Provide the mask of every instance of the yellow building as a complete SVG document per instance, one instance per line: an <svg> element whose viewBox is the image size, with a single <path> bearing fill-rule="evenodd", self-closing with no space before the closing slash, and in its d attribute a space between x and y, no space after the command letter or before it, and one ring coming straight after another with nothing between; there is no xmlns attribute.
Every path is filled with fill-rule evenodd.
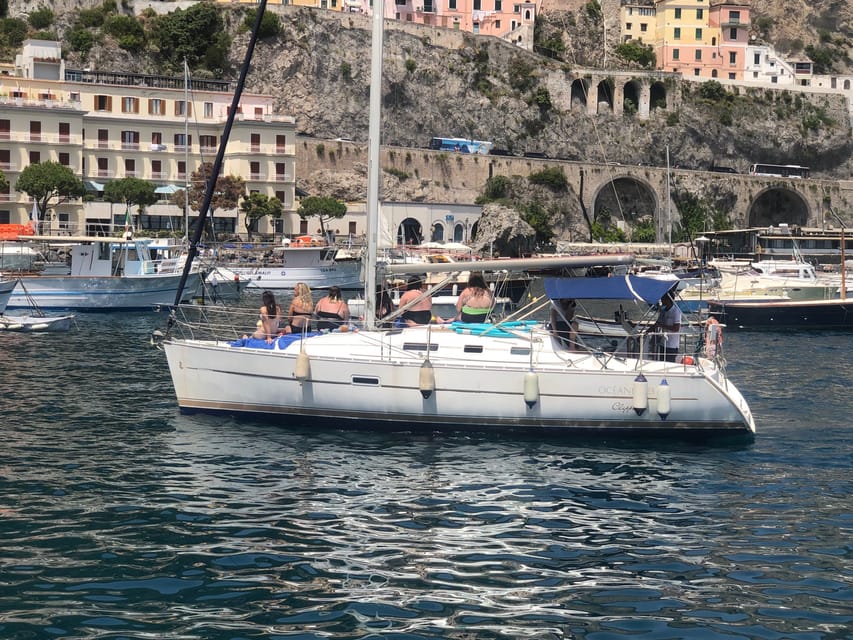
<svg viewBox="0 0 853 640"><path fill-rule="evenodd" d="M89 192L85 199L63 203L47 214L46 228L54 232L87 233L124 223L125 212L102 200L104 184L114 179L136 177L153 182L164 198L135 219L145 232L182 230L185 212L168 200L171 193L186 187L190 175L204 162L213 162L231 105L234 87L226 81L192 80L187 84L183 78L65 69L59 54L59 43L29 40L18 60L19 76L2 76L0 84L0 167L10 182L9 191L0 194L0 223L23 223L31 216L32 200L15 189L17 178L27 165L50 160L70 167L85 183ZM295 215L295 118L274 114L272 96L242 93L224 159L222 175L242 176L248 189L281 199L286 213L281 221L261 220L257 231L263 234L298 232L299 217ZM227 235L246 231L238 209L214 212L214 229Z"/></svg>

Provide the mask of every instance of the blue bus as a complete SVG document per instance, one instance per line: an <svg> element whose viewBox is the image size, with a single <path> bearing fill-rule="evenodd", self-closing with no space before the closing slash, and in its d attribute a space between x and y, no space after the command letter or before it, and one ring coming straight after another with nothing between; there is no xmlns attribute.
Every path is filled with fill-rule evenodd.
<svg viewBox="0 0 853 640"><path fill-rule="evenodd" d="M439 137L433 137L429 144L429 149L447 151L453 151L463 153L477 153L487 155L493 146L492 142L481 141L463 138Z"/></svg>

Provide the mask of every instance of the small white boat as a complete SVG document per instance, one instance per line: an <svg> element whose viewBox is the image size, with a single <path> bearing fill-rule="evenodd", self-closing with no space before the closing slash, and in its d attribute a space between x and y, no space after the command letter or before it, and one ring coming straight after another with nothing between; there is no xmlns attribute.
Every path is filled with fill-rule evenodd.
<svg viewBox="0 0 853 640"><path fill-rule="evenodd" d="M0 331L33 332L62 332L70 330L71 327L75 320L76 316L72 314L58 315L4 315L0 314Z"/></svg>
<svg viewBox="0 0 853 640"><path fill-rule="evenodd" d="M15 288L17 283L15 279L8 279L0 277L0 315L4 312Z"/></svg>
<svg viewBox="0 0 853 640"><path fill-rule="evenodd" d="M34 303L39 309L128 310L151 309L159 305L173 304L180 288L182 274L157 272L156 263L151 257L146 241L112 237L68 236L31 236L24 240L63 245L70 249L70 264L66 273L59 275L37 274L22 274L17 277L18 285L13 292L8 305L9 309L32 308ZM183 290L191 294L200 287L200 273L189 273Z"/></svg>

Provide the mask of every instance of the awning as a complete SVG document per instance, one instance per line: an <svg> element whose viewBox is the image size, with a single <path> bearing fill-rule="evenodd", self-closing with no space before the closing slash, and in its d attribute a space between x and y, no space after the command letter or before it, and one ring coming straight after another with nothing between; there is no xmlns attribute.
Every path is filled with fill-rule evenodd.
<svg viewBox="0 0 853 640"><path fill-rule="evenodd" d="M105 185L101 183L94 181L84 181L84 186L87 191L91 191L100 192L104 191Z"/></svg>
<svg viewBox="0 0 853 640"><path fill-rule="evenodd" d="M159 186L155 189L155 193L162 194L173 194L178 191L183 189L183 187L175 186L177 185L168 184L166 185Z"/></svg>
<svg viewBox="0 0 853 640"><path fill-rule="evenodd" d="M678 286L678 282L631 275L624 276L600 277L552 278L546 278L544 282L546 295L551 299L612 300L635 300L653 304L659 302L663 295L673 288Z"/></svg>

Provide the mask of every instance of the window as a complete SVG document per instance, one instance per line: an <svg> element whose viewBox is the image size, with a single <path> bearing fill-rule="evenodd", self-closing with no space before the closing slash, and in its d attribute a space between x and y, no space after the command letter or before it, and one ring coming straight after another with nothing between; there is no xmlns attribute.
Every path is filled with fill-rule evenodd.
<svg viewBox="0 0 853 640"><path fill-rule="evenodd" d="M216 136L212 135L199 135L199 144L202 150L215 150L217 147L217 140Z"/></svg>
<svg viewBox="0 0 853 640"><path fill-rule="evenodd" d="M187 170L185 161L177 161L177 179L183 180L187 178Z"/></svg>
<svg viewBox="0 0 853 640"><path fill-rule="evenodd" d="M761 54L757 53L755 53L754 56L754 60L753 64L758 65L760 64Z"/></svg>
<svg viewBox="0 0 853 640"><path fill-rule="evenodd" d="M181 148L183 151L183 148L192 146L192 136L181 133L174 135L174 144L176 148Z"/></svg>
<svg viewBox="0 0 853 640"><path fill-rule="evenodd" d="M733 23L739 23L740 19L740 12L738 11L730 11L729 14L729 21Z"/></svg>
<svg viewBox="0 0 853 640"><path fill-rule="evenodd" d="M276 191L275 194L275 198L278 199L283 205L285 202L285 192L283 191Z"/></svg>
<svg viewBox="0 0 853 640"><path fill-rule="evenodd" d="M125 177L136 177L136 168L135 159L128 159L130 158L124 160L125 170Z"/></svg>
<svg viewBox="0 0 853 640"><path fill-rule="evenodd" d="M139 150L139 131L121 131L122 149L125 150Z"/></svg>
<svg viewBox="0 0 853 640"><path fill-rule="evenodd" d="M729 37L732 40L737 40L738 36L737 28L730 28L730 32Z"/></svg>
<svg viewBox="0 0 853 640"><path fill-rule="evenodd" d="M285 163L275 163L275 177L276 181L282 181L286 180L286 167Z"/></svg>
<svg viewBox="0 0 853 640"><path fill-rule="evenodd" d="M148 107L148 113L151 115L165 115L165 101L161 99L149 99Z"/></svg>
<svg viewBox="0 0 853 640"><path fill-rule="evenodd" d="M641 33L643 33L647 32L648 26L646 23L641 23L640 25L640 29Z"/></svg>
<svg viewBox="0 0 853 640"><path fill-rule="evenodd" d="M6 119L0 119L0 140L10 140L10 120Z"/></svg>
<svg viewBox="0 0 853 640"><path fill-rule="evenodd" d="M122 113L139 113L139 102L138 98L132 97L122 97Z"/></svg>
<svg viewBox="0 0 853 640"><path fill-rule="evenodd" d="M59 142L64 143L70 142L70 123L60 122L58 124Z"/></svg>
<svg viewBox="0 0 853 640"><path fill-rule="evenodd" d="M30 121L30 141L41 141L41 121Z"/></svg>
<svg viewBox="0 0 853 640"><path fill-rule="evenodd" d="M109 168L108 159L102 157L97 159L97 173L98 177L109 177Z"/></svg>
<svg viewBox="0 0 853 640"><path fill-rule="evenodd" d="M695 37L697 40L701 40L703 31L702 28L696 28L695 31Z"/></svg>
<svg viewBox="0 0 853 640"><path fill-rule="evenodd" d="M494 10L497 12L501 12L502 10L502 0L495 0L494 6Z"/></svg>
<svg viewBox="0 0 853 640"><path fill-rule="evenodd" d="M105 149L109 147L109 131L106 129L98 129L98 137L97 148Z"/></svg>
<svg viewBox="0 0 853 640"><path fill-rule="evenodd" d="M702 20L704 15L704 10L701 8L700 8L696 10L696 16L697 20Z"/></svg>
<svg viewBox="0 0 853 640"><path fill-rule="evenodd" d="M698 68L694 68L694 70L693 75L698 77L699 75L700 77L700 69Z"/></svg>
<svg viewBox="0 0 853 640"><path fill-rule="evenodd" d="M672 52L672 56L673 60L679 60L680 56L680 52L679 49L673 49Z"/></svg>
<svg viewBox="0 0 853 640"><path fill-rule="evenodd" d="M728 79L731 80L736 80L736 73L730 73L732 72L728 73ZM774 79L775 81L775 78Z"/></svg>
<svg viewBox="0 0 853 640"><path fill-rule="evenodd" d="M674 18L677 19L681 19L682 15L682 11L681 8L676 8L674 11Z"/></svg>
<svg viewBox="0 0 853 640"><path fill-rule="evenodd" d="M700 49L696 49L695 52L695 60L697 61L701 61L702 59L702 52Z"/></svg>
<svg viewBox="0 0 853 640"><path fill-rule="evenodd" d="M474 0L473 3L473 9L474 11L478 11L482 10L482 1L480 0Z"/></svg>
<svg viewBox="0 0 853 640"><path fill-rule="evenodd" d="M286 153L286 135L282 135L278 134L280 135L276 135L276 153Z"/></svg>
<svg viewBox="0 0 853 640"><path fill-rule="evenodd" d="M250 180L260 180L261 178L260 166L260 162L252 161L250 164Z"/></svg>
<svg viewBox="0 0 853 640"><path fill-rule="evenodd" d="M628 31L632 30L632 23L626 23L625 26L626 30Z"/></svg>
<svg viewBox="0 0 853 640"><path fill-rule="evenodd" d="M730 52L729 55L729 63L733 65L737 63L737 53L735 52Z"/></svg>
<svg viewBox="0 0 853 640"><path fill-rule="evenodd" d="M151 160L151 178L155 179L159 179L163 178L162 165L162 160Z"/></svg>
<svg viewBox="0 0 853 640"><path fill-rule="evenodd" d="M681 29L679 28L674 28L673 38L676 40L679 40L681 36Z"/></svg>
<svg viewBox="0 0 853 640"><path fill-rule="evenodd" d="M11 154L10 150L6 149L0 149L0 170L11 170Z"/></svg>
<svg viewBox="0 0 853 640"><path fill-rule="evenodd" d="M183 117L184 116L192 116L192 104L182 100L175 100L175 115Z"/></svg>
<svg viewBox="0 0 853 640"><path fill-rule="evenodd" d="M204 102L204 111L203 116L206 118L212 118L214 113L213 102Z"/></svg>
<svg viewBox="0 0 853 640"><path fill-rule="evenodd" d="M501 21L496 19L494 25L496 30L501 28Z"/></svg>
<svg viewBox="0 0 853 640"><path fill-rule="evenodd" d="M256 133L252 133L250 137L251 138L250 143L250 151L255 152L260 152L261 142L261 138L260 134Z"/></svg>
<svg viewBox="0 0 853 640"><path fill-rule="evenodd" d="M451 10L456 10L457 8L457 0L448 0L448 9Z"/></svg>
<svg viewBox="0 0 853 640"><path fill-rule="evenodd" d="M103 111L108 112L112 111L112 100L111 96L101 95L94 95L94 105L96 111Z"/></svg>

